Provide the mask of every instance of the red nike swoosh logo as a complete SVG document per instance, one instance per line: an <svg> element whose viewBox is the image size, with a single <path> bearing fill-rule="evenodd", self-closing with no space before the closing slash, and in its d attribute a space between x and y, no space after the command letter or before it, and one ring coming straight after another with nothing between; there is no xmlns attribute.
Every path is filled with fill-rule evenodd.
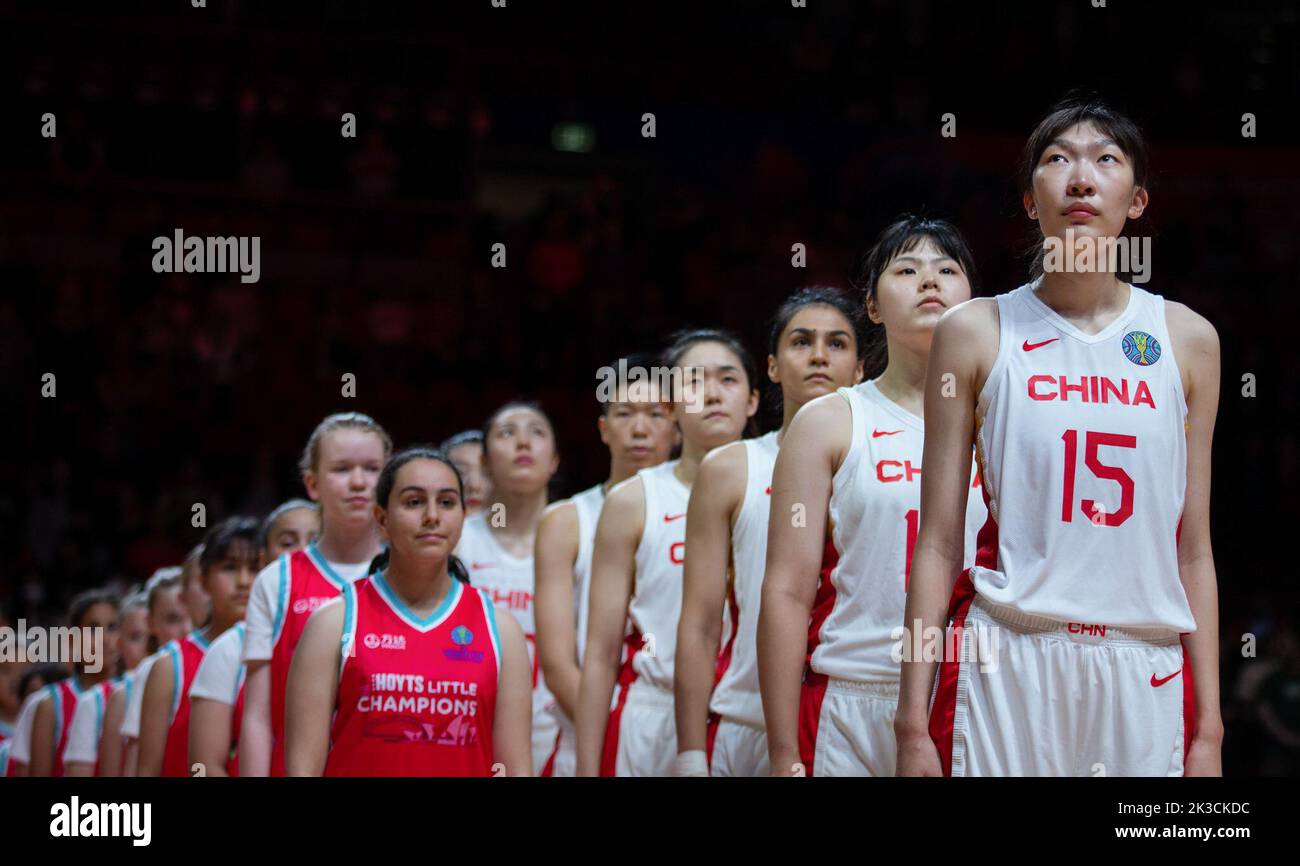
<svg viewBox="0 0 1300 866"><path fill-rule="evenodd" d="M1061 338L1053 338L1037 343L1031 343L1027 340L1024 341L1022 347L1024 351L1028 352L1041 347L1047 345L1060 339Z"/></svg>
<svg viewBox="0 0 1300 866"><path fill-rule="evenodd" d="M677 515L664 515L664 522L666 523L686 516L685 512Z"/></svg>
<svg viewBox="0 0 1300 866"><path fill-rule="evenodd" d="M770 495L772 490L773 489L769 486L768 486L765 491L766 495Z"/></svg>
<svg viewBox="0 0 1300 866"><path fill-rule="evenodd" d="M475 562L471 562L471 568L476 570L485 568L494 567L497 563L486 562L488 563Z"/></svg>
<svg viewBox="0 0 1300 866"><path fill-rule="evenodd" d="M873 430L872 434L873 438L877 438L882 436L893 435L903 432L901 428L900 430L888 431Z"/></svg>
<svg viewBox="0 0 1300 866"><path fill-rule="evenodd" d="M1181 671L1181 669L1163 678L1159 678L1153 673L1151 677L1150 683L1152 687L1159 687L1177 676Z"/></svg>

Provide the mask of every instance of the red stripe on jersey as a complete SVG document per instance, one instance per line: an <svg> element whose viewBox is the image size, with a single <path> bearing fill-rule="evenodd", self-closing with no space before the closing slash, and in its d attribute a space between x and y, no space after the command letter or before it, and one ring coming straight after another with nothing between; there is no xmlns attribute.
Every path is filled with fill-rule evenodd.
<svg viewBox="0 0 1300 866"><path fill-rule="evenodd" d="M824 546L822 564L819 574L817 587L810 615L805 661L806 674L810 672L808 668L813 654L820 642L820 631L825 621L833 610L836 598L836 591L830 577L838 563L839 554L833 543L833 539L829 533Z"/></svg>
<svg viewBox="0 0 1300 866"><path fill-rule="evenodd" d="M617 682L620 691L615 706L611 711L608 719L603 746L600 773L601 777L615 777L616 773L619 736L622 715L626 704L629 688L638 676L633 666L633 659L642 643L642 638L638 628L630 627L625 637L624 660Z"/></svg>
<svg viewBox="0 0 1300 866"><path fill-rule="evenodd" d="M78 693L71 687L71 677L58 682L54 695L54 699L60 702L61 709L59 714L63 720L62 726L55 747L54 758L51 771L51 777L61 777L65 775L65 770L63 758L76 710Z"/></svg>
<svg viewBox="0 0 1300 866"><path fill-rule="evenodd" d="M284 776L284 736L285 698L288 673L293 654L311 613L323 603L338 596L341 591L338 586L321 574L306 550L300 549L289 554L289 590L282 624L271 656L271 717L273 741L270 776Z"/></svg>
<svg viewBox="0 0 1300 866"><path fill-rule="evenodd" d="M172 700L179 698L176 712L169 726L165 745L161 775L167 777L189 777L188 746L189 736L190 702L189 691L200 664L207 650L194 641L189 635L177 642L180 652L182 666L181 677L181 693Z"/></svg>
<svg viewBox="0 0 1300 866"><path fill-rule="evenodd" d="M938 685L929 721L929 733L938 751L944 775L951 776L952 751L957 684L960 672L960 639L953 644L958 648L957 658L946 659L939 664ZM954 587L949 606L950 629L959 630L963 628L969 607L975 597L975 589L968 569L962 572ZM976 565L993 569L997 564L998 527L990 508L987 519L977 536ZM989 503L988 488L984 485L981 492L987 509Z"/></svg>
<svg viewBox="0 0 1300 866"><path fill-rule="evenodd" d="M798 744L800 756L806 776L815 776L814 761L821 709L828 681L827 675L807 671L801 687L798 726Z"/></svg>
<svg viewBox="0 0 1300 866"><path fill-rule="evenodd" d="M342 665L325 776L491 776L494 758L493 731L498 684L498 664L489 604L480 591L456 582L450 590L460 595L439 622L422 631L397 612L380 589L378 576L357 581L351 651Z"/></svg>
<svg viewBox="0 0 1300 866"><path fill-rule="evenodd" d="M727 604L730 615L731 632L718 656L715 669L715 678L712 686L716 689L731 663L735 639L738 629L740 614L733 585L728 592Z"/></svg>

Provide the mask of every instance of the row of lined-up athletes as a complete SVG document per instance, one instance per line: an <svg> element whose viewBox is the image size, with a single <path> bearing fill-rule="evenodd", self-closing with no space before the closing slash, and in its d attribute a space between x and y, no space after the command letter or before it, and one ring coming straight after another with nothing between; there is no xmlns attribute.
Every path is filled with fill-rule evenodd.
<svg viewBox="0 0 1300 866"><path fill-rule="evenodd" d="M535 403L505 404L476 433L390 455L390 437L367 415L330 415L311 434L300 464L309 503L289 502L261 523L234 517L215 527L185 566L159 572L118 610L103 595L84 595L71 609L72 623L121 629L121 676L79 674L36 691L9 755L11 773L185 775L202 763L206 775L1176 775L1220 772L1216 583L1209 536L1210 448L1218 394L1216 331L1192 310L1122 281L1112 272L1043 274L1005 295L971 299L976 267L961 233L946 221L904 217L886 227L861 260L861 304L825 287L798 290L775 312L765 372L784 406L780 429L747 439L759 401L759 380L746 347L723 330L679 332L658 361L685 372L680 388L623 390L603 405L596 429L609 452L609 478L565 501L547 504L547 486L559 463L551 422ZM1146 145L1134 123L1101 103L1059 104L1033 132L1025 148L1024 207L1046 237L1113 238L1148 205ZM139 633L161 649L146 658Z"/></svg>

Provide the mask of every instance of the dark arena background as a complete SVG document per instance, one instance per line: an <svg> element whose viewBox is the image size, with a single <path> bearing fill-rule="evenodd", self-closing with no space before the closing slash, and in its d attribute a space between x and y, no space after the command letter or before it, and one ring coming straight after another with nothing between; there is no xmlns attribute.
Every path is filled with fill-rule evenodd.
<svg viewBox="0 0 1300 866"><path fill-rule="evenodd" d="M1262 705L1295 722L1300 660L1295 636L1297 476L1300 178L1294 124L1300 3L1001 2L944 4L919 0L609 3L443 0L418 4L242 1L0 2L3 135L0 139L0 376L8 409L0 477L0 602L11 620L56 623L76 590L105 583L124 588L179 559L203 534L190 523L192 504L205 503L209 525L229 513L260 514L301 489L294 464L307 434L325 413L353 409L373 414L401 444L432 441L481 423L495 406L516 395L539 399L555 421L562 463L552 494L564 497L602 478L608 462L596 434L596 370L623 353L660 348L668 332L688 324L731 327L765 357L767 320L781 298L802 284L847 285L854 260L891 216L911 210L954 220L972 243L985 296L1025 283L1030 224L1019 207L1013 178L1020 148L1036 120L1068 90L1087 88L1134 116L1150 138L1154 175L1149 213L1129 231L1154 237L1150 290L1188 304L1215 324L1222 342L1222 391L1214 447L1213 530L1221 603L1225 775L1294 775L1300 752L1258 723ZM188 235L260 236L260 280L244 284L236 274L155 273L152 240L180 229ZM806 245L806 268L792 267L792 244ZM506 267L493 267L493 244L504 244ZM355 138L343 135L343 114L355 114ZM41 134L47 112L58 122L54 138ZM655 136L643 137L644 113L654 114ZM355 397L342 396L345 375L355 376Z"/></svg>

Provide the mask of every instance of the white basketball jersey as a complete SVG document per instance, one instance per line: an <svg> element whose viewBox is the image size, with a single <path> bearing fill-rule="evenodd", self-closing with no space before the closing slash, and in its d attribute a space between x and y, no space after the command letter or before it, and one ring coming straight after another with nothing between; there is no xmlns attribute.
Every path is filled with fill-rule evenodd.
<svg viewBox="0 0 1300 866"><path fill-rule="evenodd" d="M1047 306L1027 285L998 297L1000 339L997 357L979 397L977 443L996 531L996 561L982 561L970 574L975 591L990 601L1029 614L1062 621L1192 632L1196 626L1179 576L1176 538L1183 508L1186 483L1186 402L1167 327L1164 299L1131 285L1127 309L1097 335L1083 333Z"/></svg>
<svg viewBox="0 0 1300 866"><path fill-rule="evenodd" d="M852 417L851 445L834 477L829 506L832 545L837 557L829 577L832 600L829 613L815 636L816 644L810 663L813 671L831 677L862 682L897 682L901 663L895 659L896 633L904 624L906 595L913 550L919 529L921 473L924 438L923 421L882 394L872 380L837 392L849 403ZM987 518L980 481L973 459L968 495L963 568L974 562L976 536Z"/></svg>
<svg viewBox="0 0 1300 866"><path fill-rule="evenodd" d="M723 647L723 671L711 697L710 710L726 718L762 728L764 721L759 684L756 642L763 581L765 572L767 539L773 469L778 452L778 430L759 437L742 441L746 452L747 474L745 493L732 532L728 597L728 611L736 627L728 656L727 647Z"/></svg>
<svg viewBox="0 0 1300 866"><path fill-rule="evenodd" d="M533 703L534 719L553 702L553 697L545 685L536 654L534 600L535 581L533 556L515 557L503 549L493 535L487 521L489 512L485 511L465 519L461 538L455 552L469 571L470 586L486 590L497 607L508 610L519 624L525 636L533 673Z"/></svg>
<svg viewBox="0 0 1300 866"><path fill-rule="evenodd" d="M583 663L589 615L589 597L594 540L597 524L604 500L604 489L601 483L572 496L572 501L575 507L578 521L579 545L574 567L575 576L574 591L577 652L579 666Z"/></svg>
<svg viewBox="0 0 1300 866"><path fill-rule="evenodd" d="M683 564L685 557L686 517L690 488L678 479L674 472L680 461L674 460L638 471L645 497L644 529L635 554L635 581L629 607L629 617L635 630L633 637L637 647L631 663L638 677L664 690L673 690L675 647L682 597Z"/></svg>

